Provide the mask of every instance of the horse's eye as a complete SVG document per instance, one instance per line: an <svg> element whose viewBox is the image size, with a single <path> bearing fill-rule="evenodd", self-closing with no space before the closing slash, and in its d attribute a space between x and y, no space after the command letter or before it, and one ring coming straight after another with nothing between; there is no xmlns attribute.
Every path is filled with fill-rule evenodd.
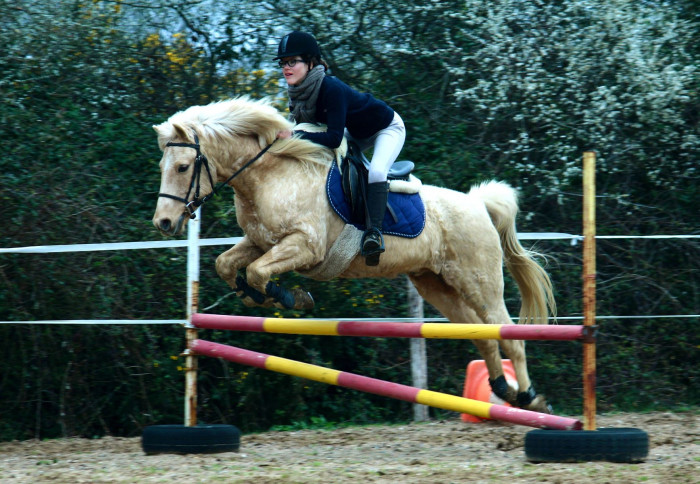
<svg viewBox="0 0 700 484"><path fill-rule="evenodd" d="M180 165L177 170L179 172L177 173L182 173L186 172L189 168L189 165Z"/></svg>

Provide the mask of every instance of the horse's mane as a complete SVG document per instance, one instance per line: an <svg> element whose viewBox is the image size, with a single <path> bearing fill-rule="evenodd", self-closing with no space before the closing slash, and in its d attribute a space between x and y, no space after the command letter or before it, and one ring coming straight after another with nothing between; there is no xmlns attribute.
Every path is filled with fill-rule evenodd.
<svg viewBox="0 0 700 484"><path fill-rule="evenodd" d="M261 148L275 141L278 132L293 129L294 125L276 110L269 99L251 100L247 95L228 100L190 107L171 116L166 122L154 127L159 135L159 144L163 149L167 143L184 134L189 141L193 141L192 133L196 131L204 152L210 143L216 145L233 137L246 136L257 137ZM303 162L327 166L338 154L324 147L295 136L290 139L278 139L270 149L269 153L291 157ZM304 130L313 131L325 129L314 125L303 125ZM337 152L344 152L344 145Z"/></svg>

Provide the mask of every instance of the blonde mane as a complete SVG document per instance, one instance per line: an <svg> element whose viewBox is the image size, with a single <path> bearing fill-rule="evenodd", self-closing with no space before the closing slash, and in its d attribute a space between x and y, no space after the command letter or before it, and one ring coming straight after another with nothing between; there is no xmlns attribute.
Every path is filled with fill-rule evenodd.
<svg viewBox="0 0 700 484"><path fill-rule="evenodd" d="M155 127L159 135L159 144L163 149L168 142L173 141L179 131L186 133L191 142L191 132L197 132L204 152L208 144L218 144L233 137L242 137L249 136L256 137L261 148L273 142L280 131L294 129L294 124L289 121L276 110L269 99L251 100L247 95L232 99L188 108L173 115L164 123ZM278 139L268 153L294 158L305 164L313 164L327 166L345 153L345 140L338 150L332 150L295 136L289 139ZM322 126L304 124L298 126L307 131L322 131L326 128Z"/></svg>

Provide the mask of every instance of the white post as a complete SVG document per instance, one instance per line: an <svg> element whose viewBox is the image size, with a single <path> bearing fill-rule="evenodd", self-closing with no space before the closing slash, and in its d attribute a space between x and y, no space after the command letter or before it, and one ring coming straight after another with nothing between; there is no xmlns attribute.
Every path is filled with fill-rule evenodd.
<svg viewBox="0 0 700 484"><path fill-rule="evenodd" d="M197 218L189 220L188 225L187 277L187 313L186 336L187 348L184 353L185 357L185 384L184 423L185 427L196 426L197 422L197 357L191 353L190 343L197 338L197 330L191 323L192 315L198 311L199 285L200 255L199 241L201 217L201 206L195 213Z"/></svg>
<svg viewBox="0 0 700 484"><path fill-rule="evenodd" d="M424 338L410 338L410 348L411 366L413 386L422 389L427 389L427 368L426 343ZM423 300L414 286L411 281L407 277L407 291L409 311L409 317L422 319L424 316L424 307ZM428 406L417 404L413 404L414 416L414 421L420 422L429 420L429 411Z"/></svg>

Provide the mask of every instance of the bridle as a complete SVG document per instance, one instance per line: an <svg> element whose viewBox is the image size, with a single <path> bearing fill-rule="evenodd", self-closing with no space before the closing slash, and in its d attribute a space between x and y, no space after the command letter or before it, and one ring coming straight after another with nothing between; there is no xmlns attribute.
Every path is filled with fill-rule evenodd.
<svg viewBox="0 0 700 484"><path fill-rule="evenodd" d="M198 135L194 133L194 143L188 143L168 142L165 147L185 147L195 149L196 153L194 165L194 169L187 193L184 198L165 193L159 193L157 197L163 197L172 199L181 202L185 205L185 212L191 220L196 218L196 210L206 202L215 196L222 187L226 185L243 171L265 154L269 150L276 140L269 144L263 149L253 158L247 162L225 181L215 186L213 180L210 169L208 159L201 152ZM212 191L208 194L200 197L201 166L205 167ZM192 200L189 200L190 195L194 189L194 196Z"/></svg>

